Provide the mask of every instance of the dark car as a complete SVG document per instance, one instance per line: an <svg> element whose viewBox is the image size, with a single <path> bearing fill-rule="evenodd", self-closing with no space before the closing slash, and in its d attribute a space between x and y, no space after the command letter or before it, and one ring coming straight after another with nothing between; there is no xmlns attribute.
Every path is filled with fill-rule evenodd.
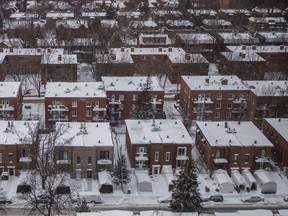
<svg viewBox="0 0 288 216"><path fill-rule="evenodd" d="M12 202L13 201L9 200L5 197L4 196L0 196L0 204L11 204Z"/></svg>
<svg viewBox="0 0 288 216"><path fill-rule="evenodd" d="M221 195L211 195L209 198L202 200L206 202L208 201L219 202L223 202L224 200L223 196Z"/></svg>
<svg viewBox="0 0 288 216"><path fill-rule="evenodd" d="M242 199L243 202L252 203L261 202L259 201L264 201L264 198L257 196L253 196L247 199Z"/></svg>

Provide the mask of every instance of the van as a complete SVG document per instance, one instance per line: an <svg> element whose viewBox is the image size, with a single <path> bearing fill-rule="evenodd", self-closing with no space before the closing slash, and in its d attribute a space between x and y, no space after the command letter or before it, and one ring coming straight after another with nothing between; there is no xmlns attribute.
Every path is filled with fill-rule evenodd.
<svg viewBox="0 0 288 216"><path fill-rule="evenodd" d="M78 195L78 199L83 200L83 199L88 203L102 203L102 200L100 196L100 193L95 191L88 191L90 192L86 191L88 192L79 192Z"/></svg>

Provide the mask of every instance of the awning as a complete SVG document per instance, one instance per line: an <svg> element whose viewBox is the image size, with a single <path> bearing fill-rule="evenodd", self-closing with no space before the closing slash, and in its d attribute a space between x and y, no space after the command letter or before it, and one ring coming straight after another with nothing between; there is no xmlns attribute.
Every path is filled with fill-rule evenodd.
<svg viewBox="0 0 288 216"><path fill-rule="evenodd" d="M100 159L102 160L98 160L97 163L97 164L102 165L108 165L112 164L112 161L107 159Z"/></svg>
<svg viewBox="0 0 288 216"><path fill-rule="evenodd" d="M215 158L214 161L215 165L216 164L228 163L228 160L224 158Z"/></svg>
<svg viewBox="0 0 288 216"><path fill-rule="evenodd" d="M19 160L19 162L32 162L32 159L29 157L21 157Z"/></svg>
<svg viewBox="0 0 288 216"><path fill-rule="evenodd" d="M177 155L176 160L187 160L189 158L186 156L178 156Z"/></svg>
<svg viewBox="0 0 288 216"><path fill-rule="evenodd" d="M135 159L137 161L148 161L148 157L144 156L136 156Z"/></svg>
<svg viewBox="0 0 288 216"><path fill-rule="evenodd" d="M270 162L267 158L263 157L261 158L256 158L255 161L257 163L266 163Z"/></svg>

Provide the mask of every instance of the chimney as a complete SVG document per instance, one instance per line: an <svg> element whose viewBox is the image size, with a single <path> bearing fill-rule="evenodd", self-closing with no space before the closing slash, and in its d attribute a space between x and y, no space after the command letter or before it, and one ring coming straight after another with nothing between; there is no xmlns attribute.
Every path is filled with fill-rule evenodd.
<svg viewBox="0 0 288 216"><path fill-rule="evenodd" d="M10 52L13 52L13 48L10 48Z"/></svg>
<svg viewBox="0 0 288 216"><path fill-rule="evenodd" d="M244 58L246 57L246 54L244 53L242 53L241 57Z"/></svg>
<svg viewBox="0 0 288 216"><path fill-rule="evenodd" d="M256 50L256 45L253 45L252 48L254 50Z"/></svg>
<svg viewBox="0 0 288 216"><path fill-rule="evenodd" d="M116 60L116 55L115 54L111 54L111 58L112 60Z"/></svg>
<svg viewBox="0 0 288 216"><path fill-rule="evenodd" d="M51 48L47 48L47 52L51 53L49 52L51 52Z"/></svg>
<svg viewBox="0 0 288 216"><path fill-rule="evenodd" d="M121 52L124 52L125 50L125 48L123 47L121 47Z"/></svg>
<svg viewBox="0 0 288 216"><path fill-rule="evenodd" d="M41 52L41 48L37 48L37 52Z"/></svg>
<svg viewBox="0 0 288 216"><path fill-rule="evenodd" d="M283 50L284 49L284 45L280 45L280 50Z"/></svg>
<svg viewBox="0 0 288 216"><path fill-rule="evenodd" d="M3 48L0 48L0 52L3 52Z"/></svg>
<svg viewBox="0 0 288 216"><path fill-rule="evenodd" d="M168 52L172 52L172 47L168 47Z"/></svg>
<svg viewBox="0 0 288 216"><path fill-rule="evenodd" d="M209 84L209 78L205 78L205 83Z"/></svg>
<svg viewBox="0 0 288 216"><path fill-rule="evenodd" d="M131 47L131 52L134 52L134 47Z"/></svg>
<svg viewBox="0 0 288 216"><path fill-rule="evenodd" d="M246 50L246 45L243 45L242 48L242 50Z"/></svg>
<svg viewBox="0 0 288 216"><path fill-rule="evenodd" d="M159 47L158 50L160 52L162 52L162 47Z"/></svg>
<svg viewBox="0 0 288 216"><path fill-rule="evenodd" d="M228 85L228 80L226 79L222 79L221 82L222 85Z"/></svg>
<svg viewBox="0 0 288 216"><path fill-rule="evenodd" d="M278 122L281 122L281 118L280 119L279 117Z"/></svg>
<svg viewBox="0 0 288 216"><path fill-rule="evenodd" d="M58 61L62 61L62 55L60 55L62 54L58 55Z"/></svg>
<svg viewBox="0 0 288 216"><path fill-rule="evenodd" d="M191 54L187 53L185 55L185 59L189 61L190 59L191 61Z"/></svg>

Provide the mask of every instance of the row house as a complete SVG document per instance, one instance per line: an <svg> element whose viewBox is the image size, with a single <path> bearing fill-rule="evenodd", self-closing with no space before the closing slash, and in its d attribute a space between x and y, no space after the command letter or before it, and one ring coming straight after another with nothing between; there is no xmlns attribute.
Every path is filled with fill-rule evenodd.
<svg viewBox="0 0 288 216"><path fill-rule="evenodd" d="M268 139L272 142L274 146L273 153L275 157L280 164L285 167L288 167L288 156L287 158L288 152L288 136L287 132L288 124L288 118L266 118L264 119L263 128L263 132Z"/></svg>
<svg viewBox="0 0 288 216"><path fill-rule="evenodd" d="M212 34L216 34L218 32L232 32L233 28L233 26L231 22L227 20L223 19L203 19L202 22L201 28L205 31L210 33L214 36L217 36Z"/></svg>
<svg viewBox="0 0 288 216"><path fill-rule="evenodd" d="M137 46L142 47L157 47L161 46L166 47L170 46L172 44L171 40L168 36L167 34L140 34L138 38L138 42Z"/></svg>
<svg viewBox="0 0 288 216"><path fill-rule="evenodd" d="M21 84L20 82L0 82L0 119L3 120L16 120L21 119L22 109L22 100L23 100Z"/></svg>
<svg viewBox="0 0 288 216"><path fill-rule="evenodd" d="M267 31L286 31L287 23L284 17L250 17L248 23L248 30L251 34L255 34L256 32Z"/></svg>
<svg viewBox="0 0 288 216"><path fill-rule="evenodd" d="M181 81L180 100L179 104L182 112L187 120L240 120L247 119L249 98L250 91L248 87L246 87L238 77L233 75L234 76L182 76Z"/></svg>
<svg viewBox="0 0 288 216"><path fill-rule="evenodd" d="M143 88L147 81L147 77L142 76L128 77L107 77L103 76L102 80L107 97L108 101L107 108L106 119L111 121L123 119L128 119L132 117L132 112L135 106L138 96L143 90ZM151 93L153 97L153 101L151 101L155 107L155 118L162 118L163 114L164 89L160 85L157 77L151 77Z"/></svg>
<svg viewBox="0 0 288 216"><path fill-rule="evenodd" d="M225 122L221 121L217 122L202 122L196 121L196 145L208 169L212 172L217 169L224 169L228 171L235 169L239 170L246 169L250 169L254 170L267 168L269 166L273 145L252 122L247 122L233 121Z"/></svg>
<svg viewBox="0 0 288 216"><path fill-rule="evenodd" d="M288 117L288 81L267 81L269 80L263 81L254 81L248 80L250 81L243 81L245 85L249 88L251 92L250 97L249 113L250 117L249 117L257 126L262 127L264 118L281 118Z"/></svg>
<svg viewBox="0 0 288 216"><path fill-rule="evenodd" d="M17 48L0 48L0 67L1 79L4 80L7 74L41 74L42 80L49 81L77 81L77 56L73 54L64 54L64 49L57 48L53 49L49 48L45 49L39 48Z"/></svg>
<svg viewBox="0 0 288 216"><path fill-rule="evenodd" d="M209 63L202 55L197 53L193 54L187 53L181 48L168 47L168 48L161 47L155 48L133 48L135 47L127 48L122 47L120 48L116 48L110 49L108 55L97 55L96 60L98 71L98 77L105 76L132 76L136 74L164 75L168 77L172 84L179 83L181 75L186 75L190 74L197 75L208 75Z"/></svg>
<svg viewBox="0 0 288 216"><path fill-rule="evenodd" d="M230 45L237 45L250 44L254 45L259 43L259 39L255 37L248 33L229 33L225 32L223 33L218 33L217 36L218 41L223 45L223 49L225 49L225 46Z"/></svg>
<svg viewBox="0 0 288 216"><path fill-rule="evenodd" d="M196 31L196 27L194 23L189 20L185 20L179 19L181 20L168 20L166 21L165 30L168 32L187 32Z"/></svg>
<svg viewBox="0 0 288 216"><path fill-rule="evenodd" d="M288 59L288 46L282 45L254 45L246 46L248 45L243 45L241 46L227 46L226 49L228 52L232 52L235 55L239 54L244 55L249 55L248 56L256 54L261 57L258 61L260 61L260 59L264 59L265 61L264 68L262 65L262 68L258 70L262 77L263 75L266 80L272 79L276 80L280 79L284 79L286 80L288 76L287 71L287 65L286 63ZM235 71L239 74L243 73L243 70L239 68L235 67ZM257 76L260 77L256 79L262 79L264 78ZM254 60L252 63L256 60L257 60L256 56ZM247 78L242 78L245 79Z"/></svg>
<svg viewBox="0 0 288 216"><path fill-rule="evenodd" d="M89 83L80 82L74 83L76 82L50 82L46 84L45 101L45 115L46 127L51 127L57 122L77 121L82 122L101 121L105 121L107 99L105 91L103 86L101 82L87 82Z"/></svg>
<svg viewBox="0 0 288 216"><path fill-rule="evenodd" d="M31 138L29 135L31 131L37 128L38 122L24 121L0 121L0 176L3 172L7 172L9 176L19 175L20 171L23 170L31 169L35 166L32 165L35 164L35 157L30 157L35 153L37 146L34 145Z"/></svg>
<svg viewBox="0 0 288 216"><path fill-rule="evenodd" d="M65 11L56 11L52 10L52 11L47 12L46 17L46 21L48 26L55 26L57 21L61 20L74 19L75 17L75 16L74 12L69 10Z"/></svg>
<svg viewBox="0 0 288 216"><path fill-rule="evenodd" d="M113 165L114 151L114 146L110 124L105 122L98 123L94 122L89 122L85 123L81 122L73 122L65 123L57 122L55 128L66 128L67 133L64 133L61 137L57 142L55 148L55 152L56 164L60 167L65 171L71 174L71 177L77 179L86 178L88 179L97 178L97 173L104 170L111 170ZM65 140L72 140L67 144L63 145L62 139Z"/></svg>
<svg viewBox="0 0 288 216"><path fill-rule="evenodd" d="M284 44L285 46L288 42L288 32L258 32L255 34L259 39L262 44L271 45L279 45L279 46Z"/></svg>
<svg viewBox="0 0 288 216"><path fill-rule="evenodd" d="M64 38L73 38L76 36L80 38L84 38L88 36L88 22L87 20L79 19L70 19L68 20L60 20L56 21L56 32L57 36L59 39Z"/></svg>
<svg viewBox="0 0 288 216"><path fill-rule="evenodd" d="M126 142L128 153L130 159L131 167L138 169L148 169L151 174L159 174L161 171L164 165L171 165L173 169L180 169L183 163L191 156L192 140L181 120L156 119L158 120L126 120Z"/></svg>
<svg viewBox="0 0 288 216"><path fill-rule="evenodd" d="M218 12L219 18L226 19L232 21L233 24L239 26L239 27L248 25L248 20L251 15L251 11L250 11L246 9L241 9L221 8Z"/></svg>

